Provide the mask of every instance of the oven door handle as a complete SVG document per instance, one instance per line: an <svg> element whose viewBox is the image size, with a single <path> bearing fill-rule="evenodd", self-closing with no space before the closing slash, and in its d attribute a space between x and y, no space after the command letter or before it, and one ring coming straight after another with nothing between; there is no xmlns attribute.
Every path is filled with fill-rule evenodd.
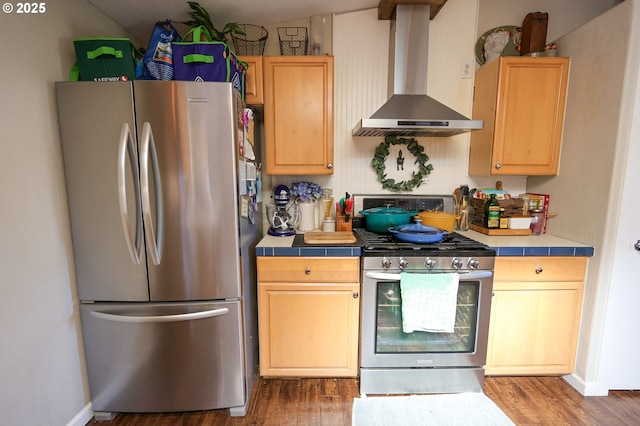
<svg viewBox="0 0 640 426"><path fill-rule="evenodd" d="M364 277L384 281L399 281L401 278L401 273L368 272L367 272L366 272ZM489 278L493 276L493 271L477 271L475 272L458 272L460 276L460 280L466 280L464 281L481 279L485 278ZM434 272L437 273L446 273L444 272Z"/></svg>

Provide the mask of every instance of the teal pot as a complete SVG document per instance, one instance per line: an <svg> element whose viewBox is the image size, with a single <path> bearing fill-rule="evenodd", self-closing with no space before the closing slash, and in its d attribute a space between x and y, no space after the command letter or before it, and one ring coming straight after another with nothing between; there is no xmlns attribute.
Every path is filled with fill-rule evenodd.
<svg viewBox="0 0 640 426"><path fill-rule="evenodd" d="M378 233L388 233L388 228L411 223L411 219L419 212L392 207L377 207L359 211L359 213L365 217L366 225L366 230Z"/></svg>

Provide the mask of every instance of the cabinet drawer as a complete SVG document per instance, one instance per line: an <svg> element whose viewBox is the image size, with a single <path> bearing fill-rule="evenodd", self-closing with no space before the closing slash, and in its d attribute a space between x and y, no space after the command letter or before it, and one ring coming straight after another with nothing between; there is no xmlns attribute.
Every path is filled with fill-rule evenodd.
<svg viewBox="0 0 640 426"><path fill-rule="evenodd" d="M346 282L355 283L359 282L359 258L355 257L343 258L320 258L298 257L257 257L257 276L258 282L295 282L299 283L312 282L329 282L333 283Z"/></svg>
<svg viewBox="0 0 640 426"><path fill-rule="evenodd" d="M534 257L524 256L522 257L496 257L494 276L494 281L535 281L539 282L544 281L584 281L588 257Z"/></svg>

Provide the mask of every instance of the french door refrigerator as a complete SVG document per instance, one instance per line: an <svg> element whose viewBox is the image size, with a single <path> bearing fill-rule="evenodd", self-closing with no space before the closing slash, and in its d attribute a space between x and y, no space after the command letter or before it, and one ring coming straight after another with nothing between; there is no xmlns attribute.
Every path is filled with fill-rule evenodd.
<svg viewBox="0 0 640 426"><path fill-rule="evenodd" d="M257 318L255 302L255 244L259 236L257 227L239 213L239 173L239 145L243 132L243 104L229 83L137 81L131 82L59 82L56 87L81 320L92 406L97 417L107 418L115 412L168 412L230 408L231 415L245 415L256 373Z"/></svg>

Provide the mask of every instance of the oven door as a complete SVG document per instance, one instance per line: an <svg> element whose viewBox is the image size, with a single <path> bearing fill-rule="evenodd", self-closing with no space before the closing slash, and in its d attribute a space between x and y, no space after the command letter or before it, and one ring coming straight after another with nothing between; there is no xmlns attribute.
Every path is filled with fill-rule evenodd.
<svg viewBox="0 0 640 426"><path fill-rule="evenodd" d="M381 271L364 271L362 294L362 329L360 355L361 359L360 368L382 368L387 367L410 368L449 368L484 367L486 356L493 277L493 272L487 271L459 272L459 282L454 333L444 333L417 331L405 334L402 329L402 302L400 288L400 273L392 273ZM440 273L435 271L425 271L424 273Z"/></svg>

